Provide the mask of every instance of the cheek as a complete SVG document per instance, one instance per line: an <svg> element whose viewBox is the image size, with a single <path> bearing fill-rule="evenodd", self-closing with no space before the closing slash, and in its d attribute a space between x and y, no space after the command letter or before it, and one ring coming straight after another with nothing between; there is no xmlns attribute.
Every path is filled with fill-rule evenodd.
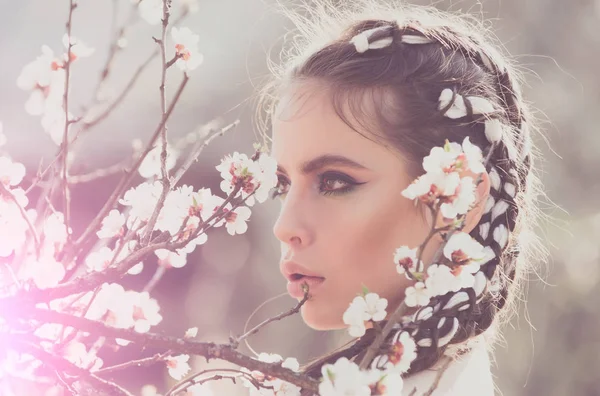
<svg viewBox="0 0 600 396"><path fill-rule="evenodd" d="M404 288L409 285L409 281L403 276L397 273L393 260L393 254L396 248L403 245L415 247L422 242L429 230L426 221L412 202L401 197L400 199L391 199L354 205L351 213L346 216L347 220L339 224L339 238L335 239L335 248L338 257L333 261L340 267L339 271L344 274L343 285L338 286L340 294L349 294L349 301L360 291L363 284L371 291L376 292L389 300L396 300L402 297ZM401 196L391 194L387 196Z"/></svg>

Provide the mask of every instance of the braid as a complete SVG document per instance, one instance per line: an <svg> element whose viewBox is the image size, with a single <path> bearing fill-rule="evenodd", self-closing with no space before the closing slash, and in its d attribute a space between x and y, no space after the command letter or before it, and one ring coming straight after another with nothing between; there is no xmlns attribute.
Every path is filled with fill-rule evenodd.
<svg viewBox="0 0 600 396"><path fill-rule="evenodd" d="M390 351L395 339L404 331L409 331L419 347L417 358L413 362L409 372L413 373L431 367L450 344L459 344L481 333L490 328L496 315L507 303L510 284L515 280L518 249L509 250L509 234L515 230L519 213L519 206L516 201L517 194L525 192L527 172L531 166L525 143L529 138L521 106L520 94L506 67L496 62L473 41L462 43L459 39L448 40L449 31L428 35L413 26L398 29L401 44L430 44L436 42L456 48L456 42L463 45L457 49L470 55L471 59L494 76L497 92L505 114L500 114L496 111L480 116L474 115L474 100L481 102L486 98L474 97L463 97L452 88L452 99L440 110L444 115L459 99L463 101L467 116L477 123L483 124L488 146L481 148L488 160L486 168L491 181L491 189L479 225L472 230L470 235L488 250L488 260L476 275L476 288L466 288L433 298L428 306L420 308L411 320L398 326L382 349L383 353L374 359L372 366L382 368L390 359ZM351 41L359 53L372 49L384 48L392 43L389 26L380 26L356 35ZM511 141L511 136L517 136L518 144ZM520 154L515 153L518 145Z"/></svg>

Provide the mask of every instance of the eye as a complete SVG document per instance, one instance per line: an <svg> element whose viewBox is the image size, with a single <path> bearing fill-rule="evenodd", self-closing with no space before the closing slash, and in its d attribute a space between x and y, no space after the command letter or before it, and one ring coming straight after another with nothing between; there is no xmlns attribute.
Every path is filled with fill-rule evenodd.
<svg viewBox="0 0 600 396"><path fill-rule="evenodd" d="M351 177L342 173L334 172L326 172L318 175L318 189L320 194L327 195L339 195L350 192L357 186L363 184L356 181ZM278 184L272 191L270 195L272 199L287 194L291 183L288 178L282 175L278 175Z"/></svg>
<svg viewBox="0 0 600 396"><path fill-rule="evenodd" d="M277 177L278 177L278 181L277 185L273 188L270 194L270 198L274 199L279 196L284 195L288 192L289 187L290 183L288 179L282 175L278 174Z"/></svg>
<svg viewBox="0 0 600 396"><path fill-rule="evenodd" d="M346 175L333 172L327 172L319 175L320 184L319 182L319 189L322 194L327 195L336 195L345 193L351 191L355 185L362 184L355 181L350 177Z"/></svg>

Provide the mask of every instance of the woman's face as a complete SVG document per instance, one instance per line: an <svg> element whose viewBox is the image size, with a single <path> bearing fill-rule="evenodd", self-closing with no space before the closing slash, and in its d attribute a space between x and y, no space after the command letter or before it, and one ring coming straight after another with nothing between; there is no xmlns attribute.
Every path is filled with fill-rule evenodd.
<svg viewBox="0 0 600 396"><path fill-rule="evenodd" d="M282 254L280 268L287 261L291 261L313 275L325 278L310 294L310 298L301 309L304 321L314 329L332 329L345 327L341 317L353 298L361 293L362 285L388 299L388 314L403 300L405 288L411 283L404 276L397 273L393 258L394 249L402 245L417 247L429 232L427 221L413 202L403 197L401 193L412 181L398 153L366 138L349 127L337 116L326 94L308 91L315 87L306 83L291 90L283 97L273 124L273 142L272 153L279 165L280 192L287 192L281 196L281 210L273 230L275 235L281 242ZM435 243L424 254L425 262L435 249Z"/></svg>

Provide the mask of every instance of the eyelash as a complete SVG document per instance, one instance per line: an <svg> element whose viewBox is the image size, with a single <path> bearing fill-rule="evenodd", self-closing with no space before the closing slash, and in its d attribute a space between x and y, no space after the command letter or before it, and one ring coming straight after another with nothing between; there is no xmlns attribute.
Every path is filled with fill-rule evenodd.
<svg viewBox="0 0 600 396"><path fill-rule="evenodd" d="M327 196L330 195L339 195L350 192L356 186L365 183L358 183L348 176L343 174L328 172L326 172L318 175L319 183L319 189L321 193ZM274 188L270 194L271 198L274 199L279 196L287 194L287 192L282 193L279 189L280 185L287 183L289 186L290 182L283 175L278 175L278 185ZM334 190L323 190L322 187L325 181L339 181L345 184L347 186Z"/></svg>

